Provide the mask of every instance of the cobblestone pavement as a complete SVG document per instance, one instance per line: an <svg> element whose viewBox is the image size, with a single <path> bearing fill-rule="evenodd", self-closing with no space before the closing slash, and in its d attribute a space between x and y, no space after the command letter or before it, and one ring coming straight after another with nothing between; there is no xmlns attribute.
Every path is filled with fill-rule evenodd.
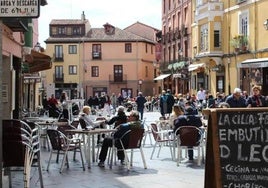
<svg viewBox="0 0 268 188"><path fill-rule="evenodd" d="M49 172L45 170L47 165L49 152L44 149L42 151L43 177L44 181L44 187L51 188L110 188L149 188L153 187L158 188L174 187L187 188L200 188L204 187L204 169L205 165L197 166L197 160L189 164L186 158L178 167L175 161L171 160L169 147L164 147L160 152L159 158L157 158L157 149L152 160L150 158L153 147L150 142L149 136L147 138L144 147L144 151L148 169L143 169L143 164L139 152L134 153L133 167L128 172L127 168L118 164L111 169L110 169L106 163L106 168L101 168L97 166L97 163L93 163L92 167L83 171L78 155L77 161L69 160L70 165L70 169L64 168L63 173L59 173L60 164L55 164L55 158L52 158L51 164ZM12 184L13 188L19 188L23 187L23 177L22 172L12 173ZM146 117L146 125L158 119L160 115L159 112L145 112L144 117ZM32 168L31 183L31 187L40 187L37 168ZM7 181L4 181L4 187L8 187ZM152 145L154 142L153 137L151 137Z"/></svg>

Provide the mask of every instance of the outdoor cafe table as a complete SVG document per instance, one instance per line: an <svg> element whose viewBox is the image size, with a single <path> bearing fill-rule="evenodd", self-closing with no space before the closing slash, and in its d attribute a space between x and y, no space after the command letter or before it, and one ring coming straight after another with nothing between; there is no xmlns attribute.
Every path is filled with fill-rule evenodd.
<svg viewBox="0 0 268 188"><path fill-rule="evenodd" d="M86 140L87 142L84 148L85 152L86 159L88 164L88 168L91 168L91 159L94 163L95 159L95 139L94 135L98 134L102 134L111 133L116 131L116 129L103 129L98 128L94 129L86 129L88 130L74 129L66 130L67 133L74 134L82 134L84 139L86 135L87 139ZM92 144L91 142L92 139ZM92 153L91 151L92 148Z"/></svg>

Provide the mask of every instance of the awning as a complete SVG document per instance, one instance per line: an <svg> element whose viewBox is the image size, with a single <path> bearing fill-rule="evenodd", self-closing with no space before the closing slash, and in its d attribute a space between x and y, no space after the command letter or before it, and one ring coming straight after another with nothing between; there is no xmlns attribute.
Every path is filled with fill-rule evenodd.
<svg viewBox="0 0 268 188"><path fill-rule="evenodd" d="M166 78L172 74L163 74L155 78L153 79L155 80L162 80Z"/></svg>
<svg viewBox="0 0 268 188"><path fill-rule="evenodd" d="M198 64L193 64L189 65L188 70L189 71L193 71L201 67L204 67L205 63L200 63Z"/></svg>
<svg viewBox="0 0 268 188"><path fill-rule="evenodd" d="M238 64L238 67L241 68L259 68L268 67L268 58L259 58L257 59L249 59L242 62L240 63L242 64Z"/></svg>
<svg viewBox="0 0 268 188"><path fill-rule="evenodd" d="M25 55L25 61L24 66L25 66L24 70L26 73L30 73L37 72L49 69L51 69L52 65L51 61L51 57L42 53L38 52L34 50L31 50L31 53Z"/></svg>

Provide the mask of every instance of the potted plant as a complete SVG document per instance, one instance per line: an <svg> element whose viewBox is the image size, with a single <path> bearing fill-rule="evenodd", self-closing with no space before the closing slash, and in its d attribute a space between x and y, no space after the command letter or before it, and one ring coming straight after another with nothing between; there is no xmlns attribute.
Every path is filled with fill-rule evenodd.
<svg viewBox="0 0 268 188"><path fill-rule="evenodd" d="M234 51L239 51L240 45L240 41L236 38L238 37L234 37L234 38L230 40L230 45L236 50Z"/></svg>
<svg viewBox="0 0 268 188"><path fill-rule="evenodd" d="M245 35L237 35L231 39L230 43L233 48L234 46L235 51L240 51L238 50L245 51L247 49L248 41L248 37Z"/></svg>
<svg viewBox="0 0 268 188"><path fill-rule="evenodd" d="M247 50L248 42L248 37L244 35L243 34L240 38L241 45L242 51L246 51Z"/></svg>

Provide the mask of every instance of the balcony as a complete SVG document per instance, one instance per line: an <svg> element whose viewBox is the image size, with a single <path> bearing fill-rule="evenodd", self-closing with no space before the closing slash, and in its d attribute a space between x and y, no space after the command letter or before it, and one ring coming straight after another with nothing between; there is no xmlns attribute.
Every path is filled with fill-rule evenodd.
<svg viewBox="0 0 268 188"><path fill-rule="evenodd" d="M54 77L54 83L64 83L64 74L59 74L61 75L57 74L58 75L54 74L53 79Z"/></svg>
<svg viewBox="0 0 268 188"><path fill-rule="evenodd" d="M102 59L102 58L101 54L102 56L101 52L92 52L92 59L94 60L95 59L100 60L98 59Z"/></svg>
<svg viewBox="0 0 268 188"><path fill-rule="evenodd" d="M64 54L63 53L61 54L53 54L53 58L54 62L63 62L64 60Z"/></svg>
<svg viewBox="0 0 268 188"><path fill-rule="evenodd" d="M127 75L125 74L121 76L116 76L113 74L111 75L109 75L109 83L112 84L126 84L127 82Z"/></svg>

